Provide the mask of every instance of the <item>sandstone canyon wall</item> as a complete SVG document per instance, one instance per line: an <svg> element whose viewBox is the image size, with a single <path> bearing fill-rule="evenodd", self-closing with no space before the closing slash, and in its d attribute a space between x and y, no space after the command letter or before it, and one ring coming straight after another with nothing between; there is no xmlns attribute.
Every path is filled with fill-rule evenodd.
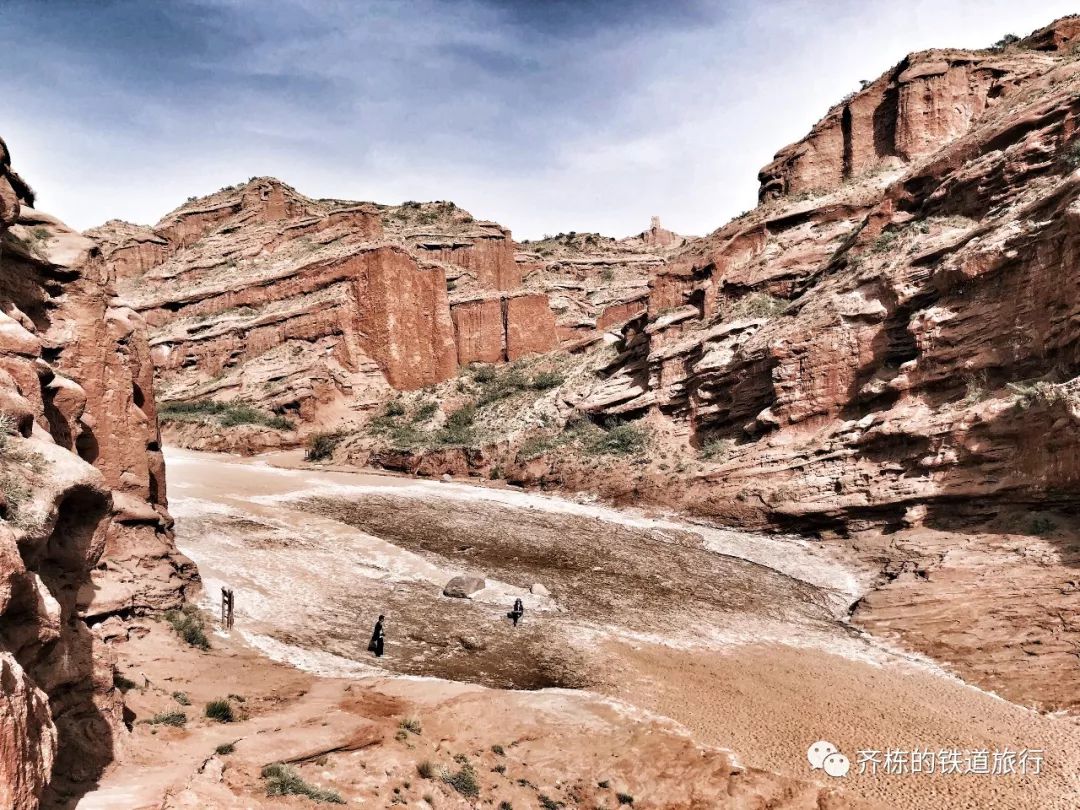
<svg viewBox="0 0 1080 810"><path fill-rule="evenodd" d="M897 526L935 514L943 518L977 517L992 502L1065 504L1077 493L1075 377L1080 370L1077 327L1077 124L1080 66L1071 49L1078 23L1070 18L1005 51L934 51L915 54L834 109L803 141L782 150L761 175L762 204L656 269L650 281L648 312L626 329L624 351L604 370L607 377L581 405L594 413L632 415L654 410L684 425L695 447L725 443L724 460L699 478L687 505L701 512L805 527L870 523Z"/></svg>
<svg viewBox="0 0 1080 810"><path fill-rule="evenodd" d="M360 436L344 443L337 457L428 475L469 474L533 486L599 493L621 503L660 503L717 523L802 532L830 544L868 570L873 587L851 609L854 622L952 666L967 679L1026 705L1076 709L1080 532L1080 167L1080 18L1065 18L1008 47L972 51L938 50L913 54L829 111L802 141L784 148L760 174L760 205L704 238L635 253L630 246L597 244L591 258L578 247L578 234L520 247L524 284L543 279L554 310L564 347L579 333L588 347L557 390L494 403L482 384L435 392L453 408L475 406L486 435L448 448L437 433ZM604 351L592 344L594 332L607 328L620 334ZM616 291L614 327L605 323L606 290ZM400 410L416 414L424 403L409 401Z"/></svg>
<svg viewBox="0 0 1080 810"><path fill-rule="evenodd" d="M96 777L122 743L123 725L110 656L88 624L180 604L194 574L191 564L174 550L153 394L153 371L145 328L139 316L114 297L108 271L94 243L32 207L33 193L11 168L7 149L0 141L0 493L0 807L35 808L44 794L48 803L62 804L69 791Z"/></svg>
<svg viewBox="0 0 1080 810"><path fill-rule="evenodd" d="M408 203L395 206L307 198L274 178L254 178L247 183L187 202L150 229L114 220L87 233L101 244L105 262L126 297L151 326L151 351L163 399L181 401L217 400L250 403L304 425L335 425L366 415L396 390L413 390L448 380L467 364L510 362L529 355L585 345L644 308L648 268L684 241L658 225L627 241L554 238L519 251L506 228L478 220L450 202ZM264 428L261 436L244 438L248 447L283 441ZM607 284L600 275L619 269L620 283Z"/></svg>

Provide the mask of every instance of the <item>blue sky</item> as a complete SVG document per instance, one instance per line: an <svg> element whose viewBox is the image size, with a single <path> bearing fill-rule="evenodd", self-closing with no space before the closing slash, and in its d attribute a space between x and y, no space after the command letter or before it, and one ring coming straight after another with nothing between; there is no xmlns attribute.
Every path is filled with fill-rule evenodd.
<svg viewBox="0 0 1080 810"><path fill-rule="evenodd" d="M136 0L0 0L0 51L6 55L1 129L16 167L38 191L40 207L82 229L114 217L150 224L185 199L258 175L276 175L308 195L379 201L446 199L512 228L518 239L571 230L627 235L644 229L651 214L683 233L705 234L756 202L756 173L780 147L800 137L837 100L914 50L943 46L984 47L1007 33L1024 34L1080 7L1053 0L1028 5L1010 0L763 0L756 2L549 0L543 3L490 0L176 0L167 3Z"/></svg>

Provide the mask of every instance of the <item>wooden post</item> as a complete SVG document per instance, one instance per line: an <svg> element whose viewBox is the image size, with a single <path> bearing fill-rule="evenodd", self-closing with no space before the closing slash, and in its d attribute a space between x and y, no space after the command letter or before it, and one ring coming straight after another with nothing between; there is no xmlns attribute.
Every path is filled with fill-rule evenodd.
<svg viewBox="0 0 1080 810"><path fill-rule="evenodd" d="M234 591L229 588L222 587L221 623L224 628L230 630L233 628L234 620Z"/></svg>

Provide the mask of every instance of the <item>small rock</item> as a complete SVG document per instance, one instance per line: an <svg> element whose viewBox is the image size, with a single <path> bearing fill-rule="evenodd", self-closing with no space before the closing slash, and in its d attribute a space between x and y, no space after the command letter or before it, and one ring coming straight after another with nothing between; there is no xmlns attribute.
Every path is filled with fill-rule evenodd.
<svg viewBox="0 0 1080 810"><path fill-rule="evenodd" d="M128 637L129 639L133 638L140 639L150 634L151 630L149 626L142 624L130 624L128 627Z"/></svg>
<svg viewBox="0 0 1080 810"><path fill-rule="evenodd" d="M448 473L444 473L441 477L441 481L446 482L450 482L454 479L452 475Z"/></svg>
<svg viewBox="0 0 1080 810"><path fill-rule="evenodd" d="M530 586L530 593L537 596L546 597L551 597L551 592L543 584L535 583Z"/></svg>
<svg viewBox="0 0 1080 810"><path fill-rule="evenodd" d="M459 598L469 598L475 593L486 587L486 581L484 578L475 576L456 576L447 583L443 590L443 595L448 597Z"/></svg>
<svg viewBox="0 0 1080 810"><path fill-rule="evenodd" d="M483 641L471 636L460 636L458 640L460 644L465 650L472 651L484 650L488 647Z"/></svg>

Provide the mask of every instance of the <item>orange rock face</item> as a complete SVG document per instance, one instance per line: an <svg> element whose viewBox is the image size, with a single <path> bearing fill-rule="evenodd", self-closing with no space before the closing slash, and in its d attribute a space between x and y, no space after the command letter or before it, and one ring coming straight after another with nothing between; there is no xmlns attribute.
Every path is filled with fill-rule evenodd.
<svg viewBox="0 0 1080 810"><path fill-rule="evenodd" d="M471 363L497 363L506 359L505 326L503 316L503 302L498 297L475 300L469 300L453 304L451 308L457 344L457 356L459 364L464 365Z"/></svg>
<svg viewBox="0 0 1080 810"><path fill-rule="evenodd" d="M557 347L559 341L555 326L555 320L546 295L523 295L509 298L504 302L506 325L506 358L511 361L532 354L544 353Z"/></svg>
<svg viewBox="0 0 1080 810"><path fill-rule="evenodd" d="M10 169L5 146L0 141L0 312L0 492L0 682L0 807L35 808L47 787L58 800L72 783L95 778L111 757L123 728L113 687L111 661L85 623L108 614L177 606L195 572L173 546L153 396L153 372L144 324L133 311L114 299L97 246L58 221L29 207L33 195Z"/></svg>
<svg viewBox="0 0 1080 810"><path fill-rule="evenodd" d="M468 363L498 363L595 340L622 317L641 310L647 290L647 267L664 261L660 254L686 241L658 226L628 240L581 239L533 254L518 253L509 231L494 223L477 221L451 203L406 203L394 207L307 198L275 179L260 178L183 205L151 229L112 221L87 233L101 244L106 276L115 280L136 311L151 325L150 350L159 388L167 400L240 400L308 424L334 424L377 407L391 389L410 390L445 381ZM198 442L199 431L184 430L185 441ZM543 260L553 251L558 261Z"/></svg>
<svg viewBox="0 0 1080 810"><path fill-rule="evenodd" d="M457 342L458 362L462 365L476 362L493 363L512 361L529 355L546 353L559 347L560 339L547 295L522 293L488 297L478 299L457 300L451 307Z"/></svg>
<svg viewBox="0 0 1080 810"><path fill-rule="evenodd" d="M650 274L666 266L667 260L692 240L661 228L655 216L649 230L625 239L614 239L591 233L570 233L522 244L517 256L526 289L545 294L555 315L556 331L561 345L571 350L581 349L599 341L605 332L624 323L644 310L649 293Z"/></svg>
<svg viewBox="0 0 1080 810"><path fill-rule="evenodd" d="M1079 66L1069 53L1078 22L1067 18L1014 47L988 51L937 51L915 54L833 110L801 141L782 150L761 175L761 205L653 269L647 315L623 329L623 350L580 406L598 415L658 415L711 454L674 500L682 507L718 519L848 535L872 529L908 533L890 542L861 541L856 545L891 572L923 572L897 578L861 604L859 620L900 635L907 644L958 663L975 681L1045 707L1075 707L1076 662L1059 650L1080 642L1080 627L1056 618L1071 597L1076 548L1068 505L1080 492L1075 436L1080 416L1080 299L1075 274L1080 254ZM1018 605L1018 586L1006 563L1026 532L1050 555L1026 570L1027 587L1044 595ZM958 608L966 603L1015 605L1017 613L991 627ZM933 556L952 536L972 568ZM945 604L962 630L946 643L938 637ZM1028 657L1036 646L1046 653L1033 668ZM662 498L667 488L640 484Z"/></svg>
<svg viewBox="0 0 1080 810"><path fill-rule="evenodd" d="M363 331L362 347L382 368L390 384L398 389L413 389L452 377L457 367L457 354L447 295L445 277L441 269L418 269L406 251L383 248L365 256L363 272L358 272L353 283L358 304L358 312Z"/></svg>

